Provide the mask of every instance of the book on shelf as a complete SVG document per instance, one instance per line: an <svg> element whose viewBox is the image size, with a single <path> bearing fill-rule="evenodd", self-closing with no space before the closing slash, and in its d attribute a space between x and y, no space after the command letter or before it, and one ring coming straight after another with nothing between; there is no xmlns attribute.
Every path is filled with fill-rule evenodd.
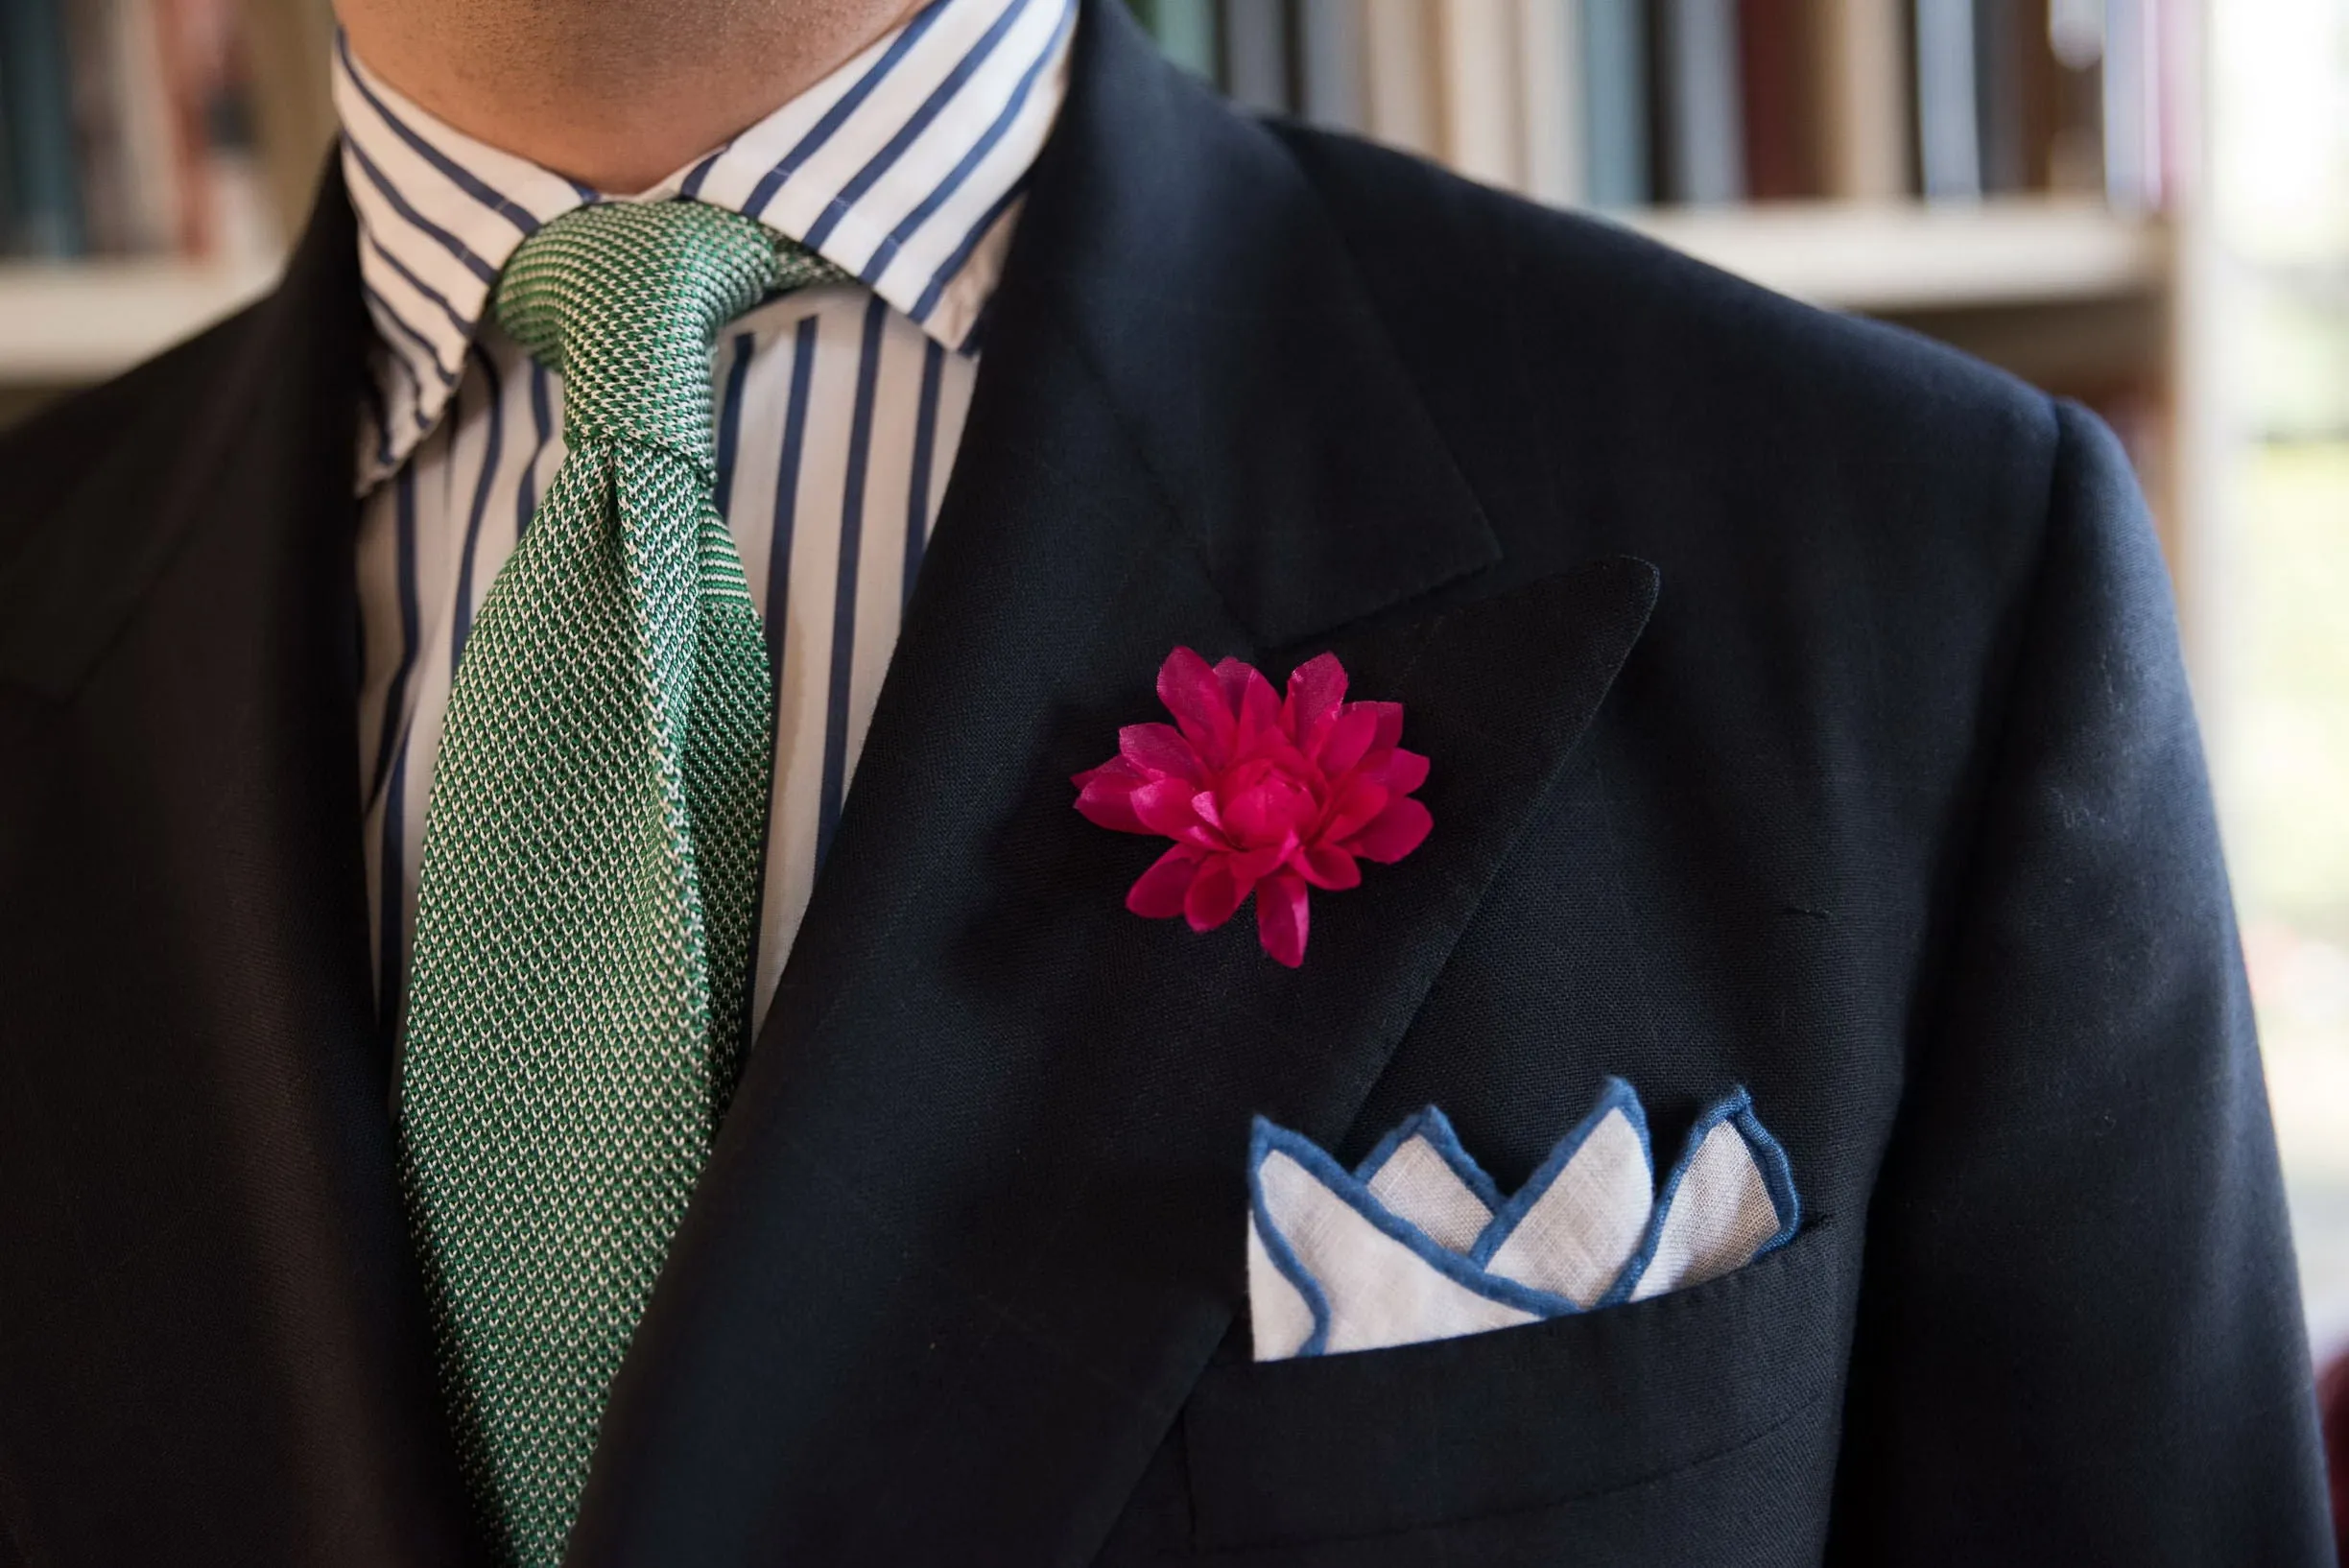
<svg viewBox="0 0 2349 1568"><path fill-rule="evenodd" d="M2107 201L2121 210L2154 210L2162 204L2164 190L2163 23L2158 0L2104 0L2100 69L2104 85L2101 100L2102 161Z"/></svg>
<svg viewBox="0 0 2349 1568"><path fill-rule="evenodd" d="M1295 111L1306 121L1334 130L1361 132L1365 127L1366 56L1360 0L1297 0Z"/></svg>
<svg viewBox="0 0 2349 1568"><path fill-rule="evenodd" d="M1509 188L1524 188L1525 117L1520 96L1521 42L1517 0L1435 0L1431 7L1436 69L1437 146L1445 163L1476 179Z"/></svg>
<svg viewBox="0 0 2349 1568"><path fill-rule="evenodd" d="M1518 118L1519 188L1536 200L1561 206L1579 204L1589 199L1583 40L1584 0L1517 0L1514 16L1515 39L1514 101Z"/></svg>
<svg viewBox="0 0 2349 1568"><path fill-rule="evenodd" d="M1734 12L1736 58L1745 197L1759 201L1796 199L1822 195L1822 182L1815 164L1817 152L1816 93L1808 76L1815 61L1807 41L1811 22L1808 0L1739 0Z"/></svg>
<svg viewBox="0 0 2349 1568"><path fill-rule="evenodd" d="M86 257L173 255L240 262L274 255L313 179L332 128L325 103L326 8L317 0L0 0L0 144L7 148L0 184L0 238L8 254L63 260ZM278 107L257 114L256 54L295 80L273 87ZM277 151L307 171L292 200L263 165ZM274 23L297 14L308 28L308 47L293 53L278 48ZM313 107L297 116L289 107L297 98ZM264 146L296 135L297 148Z"/></svg>
<svg viewBox="0 0 2349 1568"><path fill-rule="evenodd" d="M1364 11L1363 34L1366 79L1364 133L1387 145L1431 157L1440 156L1438 110L1439 81L1436 67L1434 8L1429 0L1360 0Z"/></svg>
<svg viewBox="0 0 2349 1568"><path fill-rule="evenodd" d="M90 250L103 255L154 254L179 250L202 229L188 223L184 185L190 163L180 144L187 125L177 109L171 49L154 8L110 3L74 5L72 44L81 166Z"/></svg>
<svg viewBox="0 0 2349 1568"><path fill-rule="evenodd" d="M252 121L271 209L284 219L289 231L308 210L339 130L323 65L331 57L335 34L334 14L325 0L242 0L243 40L249 53Z"/></svg>
<svg viewBox="0 0 2349 1568"><path fill-rule="evenodd" d="M1130 0L1166 50L1251 109L1364 134L1553 204L1607 207L1790 200L1969 202L2012 193L2103 194L2119 211L2158 210L2181 142L2170 83L2185 0Z"/></svg>
<svg viewBox="0 0 2349 1568"><path fill-rule="evenodd" d="M2037 59L2047 55L2045 12L2031 0L1974 0L1975 90L1981 182L1983 194L2007 194L2031 189L2032 147L2040 137L2035 122L2039 96L2033 77Z"/></svg>
<svg viewBox="0 0 2349 1568"><path fill-rule="evenodd" d="M1196 74L1222 84L1226 82L1221 58L1217 0L1130 0L1131 8L1162 50L1174 61Z"/></svg>
<svg viewBox="0 0 2349 1568"><path fill-rule="evenodd" d="M66 46L66 18L58 0L0 0L0 107L7 114L5 137L9 157L5 232L8 249L20 254L63 257L81 253L85 248L82 183L73 115L73 73Z"/></svg>
<svg viewBox="0 0 2349 1568"><path fill-rule="evenodd" d="M1726 204L1745 197L1744 122L1739 62L1737 0L1660 0L1655 77L1663 193L1668 201L1690 204Z"/></svg>
<svg viewBox="0 0 2349 1568"><path fill-rule="evenodd" d="M1982 195L1981 146L1977 80L1975 0L1916 0L1912 33L1915 62L1915 92L1921 192L1928 201L1969 201Z"/></svg>
<svg viewBox="0 0 2349 1568"><path fill-rule="evenodd" d="M1222 43L1224 73L1222 84L1235 104L1261 113L1290 113L1295 107L1290 53L1293 7L1285 0L1221 0L1217 26Z"/></svg>
<svg viewBox="0 0 2349 1568"><path fill-rule="evenodd" d="M1593 206L1620 208L1648 204L1655 196L1649 94L1651 22L1649 0L1581 0L1579 35L1583 71L1584 185Z"/></svg>
<svg viewBox="0 0 2349 1568"><path fill-rule="evenodd" d="M2049 189L2071 194L2100 194L2103 188L2102 107L2105 13L2103 0L2049 0L2047 14L2049 49L2041 88L2047 99L2046 137L2036 174Z"/></svg>
<svg viewBox="0 0 2349 1568"><path fill-rule="evenodd" d="M1911 95L1906 54L1905 0L1816 0L1807 43L1813 52L1810 83L1815 111L1817 194L1830 199L1858 202L1888 202L1910 194L1912 136Z"/></svg>

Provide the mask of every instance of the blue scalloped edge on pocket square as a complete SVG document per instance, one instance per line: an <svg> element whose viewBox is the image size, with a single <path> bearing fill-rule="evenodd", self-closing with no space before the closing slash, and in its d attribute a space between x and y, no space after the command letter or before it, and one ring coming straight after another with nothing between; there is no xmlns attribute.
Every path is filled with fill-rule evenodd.
<svg viewBox="0 0 2349 1568"><path fill-rule="evenodd" d="M1590 1111L1558 1143L1524 1185L1498 1212L1473 1247L1470 1257L1488 1271L1570 1299L1581 1310L1595 1306L1616 1281L1648 1231L1654 1201L1653 1162L1644 1107L1626 1081L1610 1076Z"/></svg>
<svg viewBox="0 0 2349 1568"><path fill-rule="evenodd" d="M1456 1253L1467 1254L1504 1203L1495 1182L1466 1152L1442 1110L1431 1105L1401 1122L1353 1171L1357 1180L1400 1218L1413 1224L1437 1244Z"/></svg>
<svg viewBox="0 0 2349 1568"><path fill-rule="evenodd" d="M1598 1305L1643 1299L1726 1273L1789 1243L1800 1224L1800 1207L1785 1151L1754 1113L1749 1093L1743 1085L1704 1113L1690 1129L1681 1157L1666 1180L1640 1246L1615 1285ZM1733 1128L1766 1198L1776 1224L1731 1232L1726 1246L1673 1271L1672 1277L1650 1280L1660 1247L1671 1238L1673 1215L1687 1216L1681 1190L1708 1149L1715 1146L1714 1133ZM1732 1168L1732 1177L1746 1175L1744 1168ZM1749 1249L1744 1243L1759 1231Z"/></svg>
<svg viewBox="0 0 2349 1568"><path fill-rule="evenodd" d="M1248 1279L1255 1360L1266 1361L1404 1344L1507 1327L1656 1295L1728 1272L1791 1240L1801 1219L1788 1159L1740 1086L1698 1118L1660 1194L1652 1193L1652 1161L1645 1111L1629 1084L1610 1077L1588 1113L1560 1139L1517 1193L1504 1198L1438 1108L1428 1106L1391 1129L1351 1173L1304 1136L1257 1117L1249 1149ZM1451 1232L1449 1246L1411 1216Z"/></svg>

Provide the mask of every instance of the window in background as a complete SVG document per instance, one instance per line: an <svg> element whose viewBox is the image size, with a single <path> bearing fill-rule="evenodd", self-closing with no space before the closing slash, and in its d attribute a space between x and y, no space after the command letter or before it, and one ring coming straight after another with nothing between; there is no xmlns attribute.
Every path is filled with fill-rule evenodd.
<svg viewBox="0 0 2349 1568"><path fill-rule="evenodd" d="M2292 1202L2313 1341L2320 1357L2349 1347L2349 0L2233 0L2212 10L2216 214L2236 287L2229 313L2242 441L2232 467L2220 691L2212 694L2217 771L2279 1136Z"/></svg>

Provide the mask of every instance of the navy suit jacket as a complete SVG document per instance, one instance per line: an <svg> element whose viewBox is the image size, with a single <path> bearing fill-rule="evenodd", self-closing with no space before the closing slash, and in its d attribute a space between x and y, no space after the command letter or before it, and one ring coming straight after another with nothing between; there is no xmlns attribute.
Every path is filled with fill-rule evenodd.
<svg viewBox="0 0 2349 1568"><path fill-rule="evenodd" d="M1925 342L1778 299L1600 223L1541 210L1366 145L1240 117L1156 57L1116 5L1093 4L991 316L964 442L830 858L721 1138L614 1390L569 1560L583 1567L788 1564L2304 1563L2329 1553L2310 1372L2249 1010L2162 561L2121 451L2092 416ZM239 318L0 440L0 1564L446 1565L473 1559L392 1172L389 1045L370 1000L356 780L352 441L365 336L350 207L332 176L280 289ZM1522 1178L1613 1073L1637 1086L1668 1149L1701 1105L1742 1082L1789 1153L1807 1220L1799 1239L1744 1271L1673 1296L1464 1340L1260 1366L1246 1358L1243 1156L1259 1112L1353 1157L1412 1108L1437 1102L1507 1187ZM1154 847L1084 823L1067 780L1153 709L1152 673L1176 643L1285 671L1336 648L1363 695L1402 701L1437 828L1418 854L1317 907L1304 967L1271 964L1244 918L1203 938L1120 907Z"/></svg>

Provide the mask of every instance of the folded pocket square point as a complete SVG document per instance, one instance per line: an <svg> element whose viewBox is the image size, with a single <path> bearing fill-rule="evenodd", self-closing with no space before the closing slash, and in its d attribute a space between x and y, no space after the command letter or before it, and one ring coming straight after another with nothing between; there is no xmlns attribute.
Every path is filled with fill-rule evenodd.
<svg viewBox="0 0 2349 1568"><path fill-rule="evenodd" d="M1656 1192L1645 1111L1628 1083L1609 1078L1595 1105L1515 1194L1504 1199L1434 1105L1396 1127L1352 1173L1307 1138L1258 1117L1249 1156L1248 1281L1255 1359L1262 1361L1399 1345L1512 1326L1662 1294L1726 1273L1791 1238L1800 1220L1787 1159L1741 1087L1700 1116L1660 1194Z"/></svg>
<svg viewBox="0 0 2349 1568"><path fill-rule="evenodd" d="M1466 1254L1490 1224L1503 1201L1493 1181L1464 1150L1445 1115L1432 1105L1395 1128L1356 1170L1355 1176L1394 1213L1417 1226L1441 1247Z"/></svg>
<svg viewBox="0 0 2349 1568"><path fill-rule="evenodd" d="M1650 1231L1620 1289L1623 1299L1643 1300L1724 1274L1791 1239L1799 1224L1799 1206L1785 1152L1755 1116L1748 1094L1742 1086L1700 1117L1689 1135L1686 1153L1666 1183Z"/></svg>
<svg viewBox="0 0 2349 1568"><path fill-rule="evenodd" d="M1590 1115L1560 1142L1478 1241L1478 1257L1490 1271L1563 1296L1587 1309L1598 1302L1621 1276L1649 1229L1654 1209L1652 1163L1644 1108L1625 1081L1610 1077Z"/></svg>

